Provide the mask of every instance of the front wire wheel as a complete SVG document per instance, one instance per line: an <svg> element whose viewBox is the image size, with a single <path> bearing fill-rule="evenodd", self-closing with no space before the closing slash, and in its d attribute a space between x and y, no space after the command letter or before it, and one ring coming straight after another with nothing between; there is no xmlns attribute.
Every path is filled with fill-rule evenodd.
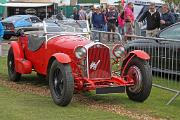
<svg viewBox="0 0 180 120"><path fill-rule="evenodd" d="M8 52L7 63L8 71L8 75L10 80L15 82L20 81L21 75L20 73L16 72L15 67L15 60L13 51L12 47L11 47Z"/></svg>
<svg viewBox="0 0 180 120"><path fill-rule="evenodd" d="M74 80L72 74L71 68L69 64L62 64L55 60L52 64L51 69L50 67L49 78L49 85L51 93L52 98L55 104L59 105L60 106L66 106L70 103L73 96L74 88Z"/></svg>
<svg viewBox="0 0 180 120"><path fill-rule="evenodd" d="M127 87L126 90L127 94L129 98L130 99L134 101L141 102L145 101L149 96L151 91L152 85L152 72L150 67L147 61L141 59L136 57L134 57L130 62L127 67L125 71L125 75L127 75L131 78L133 79L135 84L132 86Z"/></svg>

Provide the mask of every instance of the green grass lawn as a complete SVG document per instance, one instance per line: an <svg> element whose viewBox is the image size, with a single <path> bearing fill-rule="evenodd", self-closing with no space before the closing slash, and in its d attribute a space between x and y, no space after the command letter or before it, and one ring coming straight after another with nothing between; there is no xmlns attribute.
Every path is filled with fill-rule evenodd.
<svg viewBox="0 0 180 120"><path fill-rule="evenodd" d="M166 104L175 93L170 92L168 91L153 87L150 97L144 103L140 103L134 102L128 99L128 97L124 94L117 94L99 95L95 95L95 93L94 92L86 93L84 95L96 101L96 102L103 103L109 103L115 105L119 105L123 106L128 109L135 112L148 114L152 116L165 118L170 119L178 120L180 115L180 97L179 97L171 104L167 106ZM71 113L70 111L77 111L72 114L71 115L78 119L78 118L81 114L85 114L89 112L90 112L89 118L93 119L96 115L97 110L96 112L83 108L83 105L78 103L73 103L68 107L66 108L56 107L52 101L51 103L51 98L48 98L31 95L25 95L20 93L16 93L15 95L19 96L14 98L21 99L22 103L22 105L20 101L20 103L16 105L15 102L17 101L11 102L14 103L15 107L14 109L21 108L28 109L27 105L26 107L26 101L28 106L30 103L30 107L32 106L34 108L29 108L30 109L35 109L34 110L29 110L29 112L32 113L32 116L28 118L32 118L37 116L32 112L35 112L39 118L43 118L43 114L37 114L40 112L37 112L46 109L50 109L46 106L50 106L52 110L47 113L46 115L51 114L55 114L52 112L54 108L56 110L55 111L61 113L59 114L64 113L65 117L66 118L66 116L65 112L68 111ZM0 68L2 68L0 71L0 76L3 76L4 78L8 78L7 77L6 58L0 58ZM160 81L162 82L163 81L156 77L154 80L157 84L159 80ZM82 109L82 112L78 114L76 112L80 109ZM8 106L8 103L4 103L3 106ZM24 114L28 113L28 112L23 110ZM179 85L176 84L175 86L177 89ZM101 118L106 114L102 112L102 117ZM174 83L173 81L173 84L169 84L173 87ZM11 97L11 93L7 96ZM32 104L36 103L37 105L35 106ZM6 91L8 90L0 88L3 90ZM108 116L107 117L107 118L111 116L112 115ZM29 100L27 98L30 97ZM33 96L34 97L31 97L29 96ZM38 99L39 101L35 100ZM39 103L37 102L42 101ZM70 116L67 117L68 119ZM111 119L114 118L113 116ZM25 102L22 101L25 100ZM1 99L0 102L1 104Z"/></svg>
<svg viewBox="0 0 180 120"><path fill-rule="evenodd" d="M88 93L84 94L91 99L101 103L107 103L124 106L126 108L132 111L136 111L136 112L148 114L156 117L160 117L170 119L178 120L180 115L180 95L176 100L176 101L169 105L165 105L174 94L170 92L153 87L150 97L143 103L140 103L134 102L128 99L128 97L124 94L117 94L101 95L97 95L93 92L86 94Z"/></svg>
<svg viewBox="0 0 180 120"><path fill-rule="evenodd" d="M69 106L65 107L60 107L56 105L53 103L51 98L49 97L42 97L37 95L22 93L18 93L7 88L0 86L0 119L3 120L129 120L129 118L120 116L120 115L102 111L103 110L94 110L89 108L85 105L76 102L72 102Z"/></svg>

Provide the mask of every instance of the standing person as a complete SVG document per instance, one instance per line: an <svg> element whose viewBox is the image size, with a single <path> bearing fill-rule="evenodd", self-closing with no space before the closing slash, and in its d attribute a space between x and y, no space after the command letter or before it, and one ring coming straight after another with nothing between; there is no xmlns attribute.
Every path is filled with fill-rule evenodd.
<svg viewBox="0 0 180 120"><path fill-rule="evenodd" d="M79 20L79 15L78 10L75 6L73 9L73 19L75 20Z"/></svg>
<svg viewBox="0 0 180 120"><path fill-rule="evenodd" d="M117 16L118 16L114 8L114 6L110 6L109 9L108 13L107 11L107 17L106 15L107 20L108 32L115 32L116 28L116 24ZM110 34L108 34L108 41L110 41ZM113 36L113 42L114 40L114 34Z"/></svg>
<svg viewBox="0 0 180 120"><path fill-rule="evenodd" d="M178 20L178 15L176 13L176 7L173 1L174 0L168 0L168 3L167 3L169 10L175 18L175 22L179 21Z"/></svg>
<svg viewBox="0 0 180 120"><path fill-rule="evenodd" d="M89 13L88 12L87 17L89 24L90 30L92 27L92 19L93 9L94 11L93 7L91 7Z"/></svg>
<svg viewBox="0 0 180 120"><path fill-rule="evenodd" d="M56 16L57 19L59 20L63 20L64 15L63 14L63 9L61 9Z"/></svg>
<svg viewBox="0 0 180 120"><path fill-rule="evenodd" d="M168 5L170 12L173 12L174 14L175 10L174 11L175 7L173 0L168 0Z"/></svg>
<svg viewBox="0 0 180 120"><path fill-rule="evenodd" d="M102 11L101 11L104 16L104 20L105 22L103 27L103 31L107 31L107 25L106 12L107 14L106 9L102 9Z"/></svg>
<svg viewBox="0 0 180 120"><path fill-rule="evenodd" d="M86 12L87 11L85 11L83 6L81 6L79 12L79 20L86 20L87 19L86 16L87 18Z"/></svg>
<svg viewBox="0 0 180 120"><path fill-rule="evenodd" d="M97 7L92 15L92 19L93 29L95 30L102 31L105 23L104 15L101 11L99 7ZM99 39L97 37L97 34L94 34L95 39Z"/></svg>
<svg viewBox="0 0 180 120"><path fill-rule="evenodd" d="M144 13L140 18L138 22L143 22L146 18L147 24L146 33L146 37L156 37L157 33L158 34L160 26L160 13L157 11L154 3L151 3L149 6L149 10Z"/></svg>
<svg viewBox="0 0 180 120"><path fill-rule="evenodd" d="M120 34L123 35L124 35L124 18L122 18L123 14L123 11L121 10L119 11L118 20L117 18L118 22L118 29Z"/></svg>
<svg viewBox="0 0 180 120"><path fill-rule="evenodd" d="M103 30L103 27L105 23L104 15L101 11L99 7L98 6L95 10L95 11L92 15L92 19L93 29L101 31Z"/></svg>
<svg viewBox="0 0 180 120"><path fill-rule="evenodd" d="M162 7L162 13L160 22L161 26L160 28L163 29L175 23L175 18L171 12L170 12L167 4L164 4Z"/></svg>
<svg viewBox="0 0 180 120"><path fill-rule="evenodd" d="M132 35L133 33L134 20L133 7L133 3L131 2L129 2L125 8L124 13L125 27L124 26L125 34Z"/></svg>

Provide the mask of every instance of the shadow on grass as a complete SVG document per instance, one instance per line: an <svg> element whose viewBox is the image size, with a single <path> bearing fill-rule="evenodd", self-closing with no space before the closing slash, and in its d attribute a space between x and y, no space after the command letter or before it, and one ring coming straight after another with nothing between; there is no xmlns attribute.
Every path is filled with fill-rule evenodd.
<svg viewBox="0 0 180 120"><path fill-rule="evenodd" d="M19 84L26 84L35 86L39 87L43 87L44 86L48 87L48 81L46 79L36 75L36 73L31 73L33 74L25 75L22 76L20 81L16 83Z"/></svg>

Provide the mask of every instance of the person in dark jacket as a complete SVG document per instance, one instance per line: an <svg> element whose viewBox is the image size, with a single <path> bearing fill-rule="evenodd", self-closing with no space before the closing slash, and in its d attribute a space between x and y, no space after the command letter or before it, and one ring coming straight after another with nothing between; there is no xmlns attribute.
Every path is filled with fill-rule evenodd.
<svg viewBox="0 0 180 120"><path fill-rule="evenodd" d="M156 37L157 33L158 34L160 26L160 13L156 10L154 2L153 4L152 2L149 6L149 10L144 13L141 17L138 22L143 22L146 18L147 24L146 33L146 37Z"/></svg>
<svg viewBox="0 0 180 120"><path fill-rule="evenodd" d="M103 29L103 25L104 27L105 21L104 14L101 12L99 7L98 6L95 10L95 11L92 15L92 19L93 29L96 30L102 31Z"/></svg>
<svg viewBox="0 0 180 120"><path fill-rule="evenodd" d="M77 8L75 6L73 9L73 19L75 20L79 20L79 13Z"/></svg>
<svg viewBox="0 0 180 120"><path fill-rule="evenodd" d="M114 6L110 6L109 9L109 13L108 11L106 16L107 22L108 32L115 32L116 30L116 22L118 15L116 11L115 10ZM110 41L110 34L108 34L108 41ZM113 36L113 42L114 40L114 34Z"/></svg>
<svg viewBox="0 0 180 120"><path fill-rule="evenodd" d="M101 11L99 7L97 7L93 13L92 16L92 20L93 28L94 30L103 31L103 28L105 24L105 19L104 15ZM101 34L94 33L93 35L93 39L97 40L98 38L100 41L101 37Z"/></svg>
<svg viewBox="0 0 180 120"><path fill-rule="evenodd" d="M175 18L171 12L170 11L167 4L164 4L162 7L162 13L160 23L161 23L161 27L159 28L163 29L175 23Z"/></svg>

